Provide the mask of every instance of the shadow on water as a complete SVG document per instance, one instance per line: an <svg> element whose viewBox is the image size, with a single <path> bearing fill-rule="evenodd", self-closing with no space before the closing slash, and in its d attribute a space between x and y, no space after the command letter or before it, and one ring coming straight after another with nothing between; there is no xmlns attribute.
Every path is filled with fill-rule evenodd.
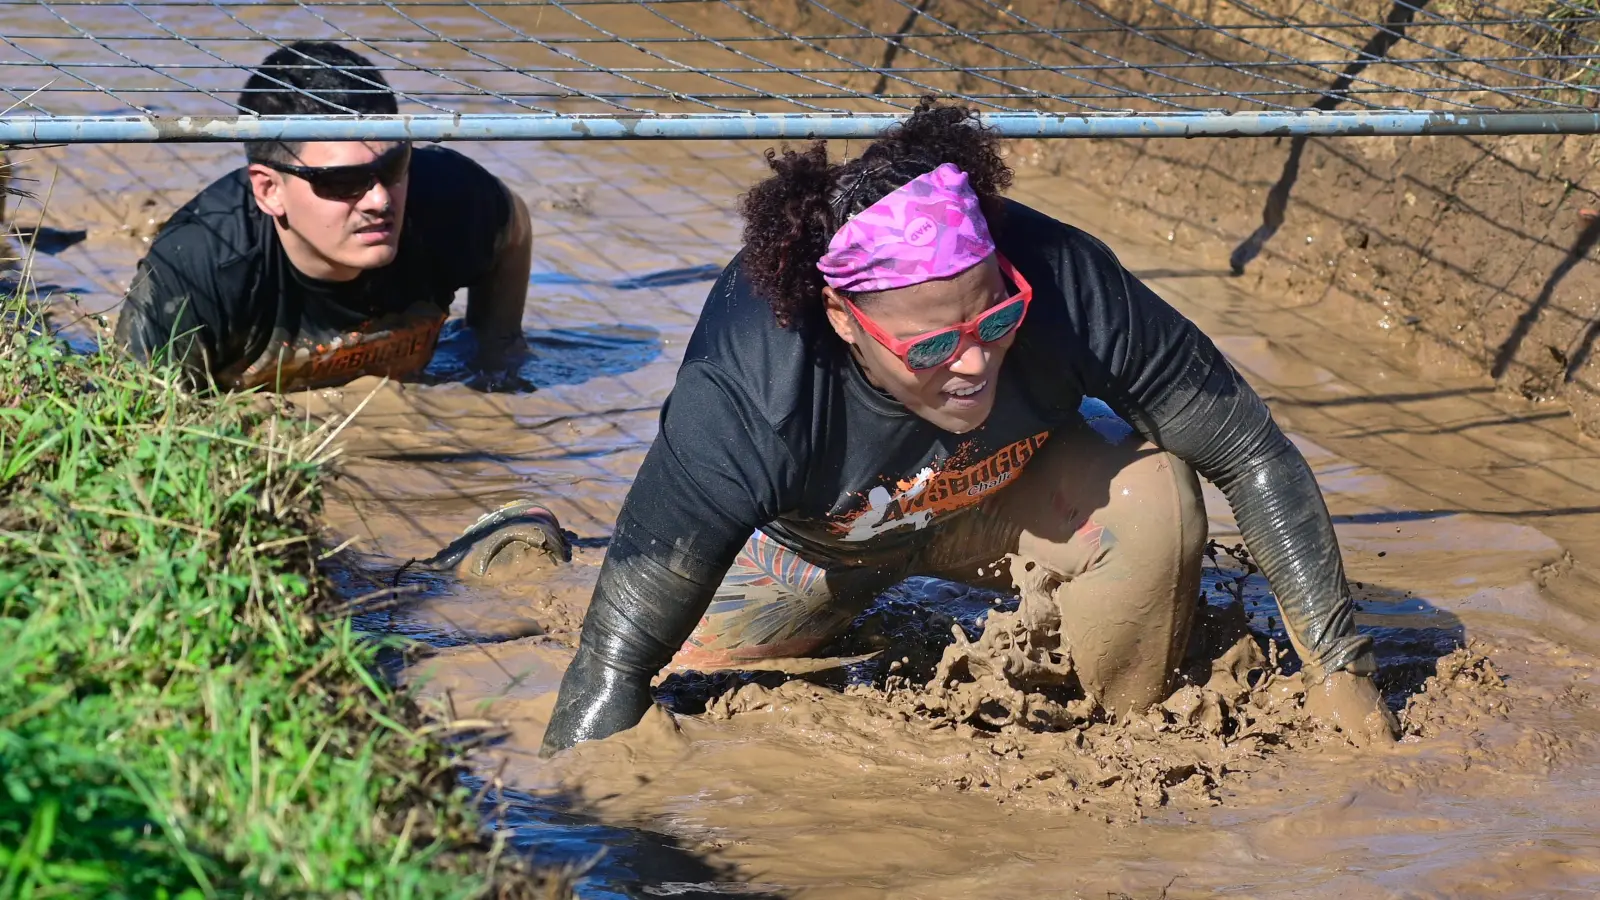
<svg viewBox="0 0 1600 900"><path fill-rule="evenodd" d="M15 269L0 272L0 293L9 296L30 296L46 302L41 304L47 313L46 326L52 335L64 343L74 353L90 355L101 350L101 340L96 331L92 316L75 305L75 298L90 293L91 289L81 286L70 286L39 279L32 271L26 274ZM0 266L8 265L14 261L0 259ZM0 257L4 254L4 243L0 240Z"/></svg>
<svg viewBox="0 0 1600 900"><path fill-rule="evenodd" d="M667 269L636 276L630 276L617 279L592 279L561 272L535 272L530 275L530 285L539 286L574 285L598 286L624 291L655 289L717 280L723 270L723 266L715 264L703 264L695 266Z"/></svg>
<svg viewBox="0 0 1600 900"><path fill-rule="evenodd" d="M493 831L507 833L509 844L539 866L568 867L584 871L575 883L576 895L587 900L657 897L696 898L733 896L777 899L784 895L771 888L742 881L727 867L710 861L686 847L675 837L644 829L606 825L570 808L569 804L554 797L535 797L515 791L490 790L485 791L484 810ZM470 777L463 780L474 791L484 790L482 780Z"/></svg>
<svg viewBox="0 0 1600 900"><path fill-rule="evenodd" d="M6 237L20 247L31 252L54 256L86 240L89 234L85 229L62 229L41 225L16 226Z"/></svg>
<svg viewBox="0 0 1600 900"><path fill-rule="evenodd" d="M659 332L651 327L639 325L595 325L571 328L525 331L530 354L518 370L521 377L537 387L580 384L599 377L622 375L643 367L661 356L662 344ZM467 380L475 371L470 364L476 354L477 340L462 319L450 319L444 326L432 360L415 380L425 385Z"/></svg>
<svg viewBox="0 0 1600 900"><path fill-rule="evenodd" d="M1549 275L1532 303L1519 316L1511 332L1497 349L1490 373L1496 380L1504 375L1517 355L1526 337L1544 313L1560 283L1580 263L1587 259L1592 250L1600 240L1600 219L1589 219L1563 259ZM1597 338L1600 338L1600 320L1594 320L1586 328L1584 334L1570 354L1551 348L1557 362L1563 366L1565 380L1570 382L1587 361Z"/></svg>

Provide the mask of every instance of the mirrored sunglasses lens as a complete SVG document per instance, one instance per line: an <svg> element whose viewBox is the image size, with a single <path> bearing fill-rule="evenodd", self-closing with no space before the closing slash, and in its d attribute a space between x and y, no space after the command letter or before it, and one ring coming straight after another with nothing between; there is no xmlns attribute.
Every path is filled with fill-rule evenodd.
<svg viewBox="0 0 1600 900"><path fill-rule="evenodd" d="M937 366L947 361L957 349L960 337L954 330L929 337L911 346L907 352L907 362L912 369L925 369Z"/></svg>
<svg viewBox="0 0 1600 900"><path fill-rule="evenodd" d="M996 341L1004 337L1014 329L1022 319L1024 308L1022 300L1018 299L994 308L979 321L977 331L979 339L985 343Z"/></svg>
<svg viewBox="0 0 1600 900"><path fill-rule="evenodd" d="M405 174L409 165L410 155L409 148L404 148L398 151L391 151L393 155L380 161L377 176L387 186L394 186Z"/></svg>
<svg viewBox="0 0 1600 900"><path fill-rule="evenodd" d="M377 179L371 171L326 172L313 178L313 186L319 195L327 198L346 200L360 197L370 190Z"/></svg>

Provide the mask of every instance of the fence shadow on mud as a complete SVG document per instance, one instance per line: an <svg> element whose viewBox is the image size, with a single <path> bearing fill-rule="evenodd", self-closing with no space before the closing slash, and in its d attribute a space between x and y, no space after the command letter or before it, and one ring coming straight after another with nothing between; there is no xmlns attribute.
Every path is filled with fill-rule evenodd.
<svg viewBox="0 0 1600 900"><path fill-rule="evenodd" d="M1568 398L1584 429L1599 430L1600 369L1593 364L1595 340L1600 339L1600 269L1590 254L1600 236L1595 224L1600 197L1595 166L1584 139L1550 136L1506 138L1296 138L1254 142L1092 141L1094 165L1073 165L1081 150L1073 146L1051 147L1055 171L1064 176L1087 178L1124 203L1181 228L1188 241L1229 248L1227 263L1234 275L1253 274L1265 287L1316 296L1333 289L1371 306L1383 328L1450 349L1510 390L1533 400ZM1336 85L1321 108L1337 106ZM1404 33L1402 23L1374 36ZM1348 68L1358 70L1370 62L1362 58Z"/></svg>
<svg viewBox="0 0 1600 900"><path fill-rule="evenodd" d="M1410 3L1401 1L1391 7L1381 27L1375 30L1353 60L1344 69L1327 92L1312 104L1312 108L1321 111L1332 111L1347 100L1349 89L1356 77L1371 64L1381 60L1404 35L1405 28L1429 0ZM1269 191L1262 215L1262 224L1234 249L1229 257L1230 270L1236 275L1242 274L1247 266L1282 226L1289 197L1298 178L1301 161L1308 137L1295 135L1291 140L1282 173Z"/></svg>
<svg viewBox="0 0 1600 900"><path fill-rule="evenodd" d="M1600 270L1589 254L1600 233L1592 220L1570 229L1555 223L1540 233L1506 221L1501 209L1470 204L1462 189L1398 168L1388 172L1362 152L1359 139L1309 141L1306 148L1318 189L1285 201L1295 238L1264 242L1247 278L1255 278L1254 296L1285 294L1297 300L1280 311L1304 320L1308 330L1357 349L1387 333L1411 334L1411 340L1446 347L1501 379L1500 386L1472 385L1425 393L1368 391L1340 399L1284 401L1327 414L1341 423L1343 436L1377 438L1405 451L1407 437L1455 433L1489 457L1503 456L1506 450L1479 436L1504 425L1531 428L1562 457L1587 458L1594 454L1568 427L1569 412L1582 412L1600 326ZM1273 141L1254 144L1147 141L1093 144L1097 165L1073 166L1068 147L1051 164L1061 176L1094 178L1117 202L1170 224L1188 245L1235 248L1259 210L1251 196L1273 186L1255 175L1285 150ZM1475 170L1490 167L1521 183L1548 184L1549 179L1514 162L1488 141L1457 137L1454 141L1453 178L1463 184ZM1458 399L1477 411L1467 420L1407 427L1375 428L1359 414L1361 407L1391 411L1398 418L1418 403ZM1329 330L1313 302L1336 291L1369 306L1376 320L1370 335ZM1517 509L1463 510L1513 516L1550 516L1549 501L1501 479L1492 486L1514 499ZM1548 407L1511 411L1495 394L1508 387L1539 401L1565 393L1572 408ZM1407 195L1420 205L1437 201L1439 214L1403 223L1388 215L1392 205L1408 210ZM1571 213L1586 189L1572 184L1552 188L1562 214ZM1205 277L1222 273L1222 268L1142 272L1143 278ZM1553 469L1550 476L1568 482L1574 499L1592 497L1592 485ZM1566 511L1583 512L1595 504L1579 502ZM1400 198L1381 209L1374 197ZM1465 470L1461 477L1482 480L1482 472ZM1473 254L1478 264L1462 263L1461 254ZM1390 473L1415 488L1406 473Z"/></svg>
<svg viewBox="0 0 1600 900"><path fill-rule="evenodd" d="M1315 200L1292 198L1309 138L1291 138L1283 172L1269 189L1260 227L1236 246L1229 260L1234 274L1241 276L1283 226L1290 206L1298 202L1306 211L1303 222L1329 222L1350 251L1384 247L1410 254L1410 273L1376 267L1364 286L1347 271L1330 272L1327 282L1388 313L1399 310L1398 324L1482 364L1489 375L1532 400L1557 397L1568 384L1595 393L1600 384L1584 372L1600 330L1598 311L1558 299L1556 292L1566 278L1582 267L1591 280L1599 273L1589 253L1600 240L1600 226L1588 208L1562 210L1573 215L1571 228L1554 223L1541 235L1507 224L1503 209L1481 208L1431 180L1402 174L1398 179L1385 175L1334 141L1317 141L1320 152L1367 178L1382 183L1384 194L1397 189L1416 198L1421 191L1442 209L1439 218L1421 225L1427 232L1388 230L1382 220L1345 213ZM1491 236L1478 249L1488 257L1532 251L1500 277L1486 276L1483 271L1431 246L1435 232L1461 229L1460 223L1444 221L1446 217L1471 219L1477 232ZM1427 297L1408 297L1407 278L1441 280L1425 270L1431 268L1466 288L1471 305L1452 317L1429 316ZM1472 157L1462 168L1504 167L1533 185L1553 178L1516 164L1484 139L1458 138ZM1162 154L1157 150L1149 159L1255 193L1252 180L1204 163ZM1463 335L1463 317L1481 318L1499 307L1512 325L1486 333ZM1531 333L1540 325L1563 336L1559 343L1546 343L1523 356ZM1565 176L1557 176L1565 195L1594 200L1600 194ZM1303 265L1304 257L1291 246L1278 258L1281 265ZM1403 277L1390 288L1383 276L1398 274ZM1582 301L1584 286L1571 291L1572 300ZM1170 211L1149 203L1149 212L1170 215ZM1218 229L1214 237L1227 240L1229 232Z"/></svg>

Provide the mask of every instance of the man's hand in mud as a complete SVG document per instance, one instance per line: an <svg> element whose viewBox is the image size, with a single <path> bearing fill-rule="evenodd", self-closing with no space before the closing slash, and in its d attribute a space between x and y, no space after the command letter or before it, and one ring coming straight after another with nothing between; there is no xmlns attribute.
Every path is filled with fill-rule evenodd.
<svg viewBox="0 0 1600 900"><path fill-rule="evenodd" d="M468 388L485 393L527 393L537 390L536 385L521 376L515 366L508 370L492 371L481 370L465 379L464 383Z"/></svg>
<svg viewBox="0 0 1600 900"><path fill-rule="evenodd" d="M463 382L470 388L486 393L531 392L538 388L520 374L521 366L528 356L528 349L525 337L518 331L513 335L502 337L478 336L478 351L475 355L473 366L476 371Z"/></svg>
<svg viewBox="0 0 1600 900"><path fill-rule="evenodd" d="M1391 743L1399 737L1399 724L1370 677L1340 671L1327 676L1322 682L1310 685L1306 697L1306 710L1314 718L1336 727L1360 748Z"/></svg>

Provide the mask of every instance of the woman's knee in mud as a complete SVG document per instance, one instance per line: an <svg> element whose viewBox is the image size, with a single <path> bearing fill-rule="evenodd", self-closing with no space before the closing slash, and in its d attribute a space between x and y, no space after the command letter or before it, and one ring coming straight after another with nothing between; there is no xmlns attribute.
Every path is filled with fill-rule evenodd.
<svg viewBox="0 0 1600 900"><path fill-rule="evenodd" d="M1048 511L1037 510L1019 536L1018 555L1068 579L1113 565L1128 574L1163 572L1176 583L1186 568L1197 568L1207 540L1206 514L1198 477L1186 463L1149 443L1134 446L1108 447L1096 458L1052 473L1054 483L1041 493L1050 499Z"/></svg>
<svg viewBox="0 0 1600 900"><path fill-rule="evenodd" d="M1063 631L1082 684L1110 710L1140 709L1165 698L1186 647L1199 589L1200 565L1207 535L1207 522L1198 478L1188 465L1152 445L1142 444L1112 461L1099 483L1103 502L1085 516L1066 542L1049 541L1024 533L1018 557L1036 559L1061 579L1053 592Z"/></svg>
<svg viewBox="0 0 1600 900"><path fill-rule="evenodd" d="M1136 457L1113 478L1109 504L1104 519L1138 542L1153 564L1163 557L1177 568L1192 563L1197 570L1208 536L1208 524L1199 477L1186 462L1150 444L1141 446Z"/></svg>

